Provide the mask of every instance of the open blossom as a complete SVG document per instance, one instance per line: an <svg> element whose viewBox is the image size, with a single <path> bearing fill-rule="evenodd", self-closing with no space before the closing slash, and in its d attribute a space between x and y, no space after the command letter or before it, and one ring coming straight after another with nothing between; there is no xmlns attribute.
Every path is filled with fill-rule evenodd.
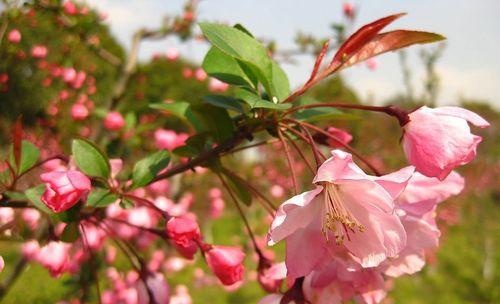
<svg viewBox="0 0 500 304"><path fill-rule="evenodd" d="M436 177L442 180L456 167L469 163L475 158L477 146L481 142L482 138L471 133L468 122L476 126L483 128L488 127L489 123L481 117L473 112L457 107L441 107L432 109L424 106L409 114L409 122L404 125L403 147L408 159L411 164L415 166L417 171L429 177Z"/></svg>
<svg viewBox="0 0 500 304"><path fill-rule="evenodd" d="M46 189L41 198L42 202L53 211L57 213L65 211L75 205L78 201L86 196L91 191L91 183L89 178L79 171L54 171L42 174L40 177L42 181L46 183Z"/></svg>
<svg viewBox="0 0 500 304"><path fill-rule="evenodd" d="M22 37L22 36L19 30L15 29L12 29L8 34L8 41L12 43L16 43L16 44L20 42Z"/></svg>
<svg viewBox="0 0 500 304"><path fill-rule="evenodd" d="M205 252L206 260L209 267L224 285L232 285L243 280L244 268L243 262L245 255L243 251L238 247L220 246L213 246Z"/></svg>
<svg viewBox="0 0 500 304"><path fill-rule="evenodd" d="M318 264L331 258L331 252L344 247L358 263L365 267L376 267L388 257L395 257L406 246L406 234L398 216L394 212L394 198L401 193L413 172L412 166L405 168L386 176L378 177L367 175L353 162L351 154L338 150L334 150L331 157L321 165L313 182L317 188L293 197L281 205L271 226L268 236L268 244L272 245L286 238L286 264L289 276L295 278L309 274Z"/></svg>
<svg viewBox="0 0 500 304"><path fill-rule="evenodd" d="M123 117L119 112L113 111L108 113L104 120L104 127L109 130L114 131L118 131L125 126L125 121Z"/></svg>

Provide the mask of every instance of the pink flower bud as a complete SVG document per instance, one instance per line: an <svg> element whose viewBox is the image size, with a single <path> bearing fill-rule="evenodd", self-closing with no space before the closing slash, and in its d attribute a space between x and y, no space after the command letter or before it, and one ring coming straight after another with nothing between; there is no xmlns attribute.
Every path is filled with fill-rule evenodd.
<svg viewBox="0 0 500 304"><path fill-rule="evenodd" d="M65 211L75 205L78 201L86 196L91 189L91 183L89 178L79 171L52 171L54 172L45 173L40 176L41 180L46 183L46 189L41 198L42 202L53 211L57 213Z"/></svg>
<svg viewBox="0 0 500 304"><path fill-rule="evenodd" d="M339 140L337 141L330 139L327 140L328 145L333 148L338 148L350 143L352 140L352 135L344 130L333 127L328 127L326 131Z"/></svg>
<svg viewBox="0 0 500 304"><path fill-rule="evenodd" d="M216 219L220 217L225 207L225 203L223 199L221 198L216 198L211 201L210 208L210 216L212 219Z"/></svg>
<svg viewBox="0 0 500 304"><path fill-rule="evenodd" d="M208 87L211 92L225 92L229 87L229 85L217 79L213 78L211 78L209 82L209 87Z"/></svg>
<svg viewBox="0 0 500 304"><path fill-rule="evenodd" d="M0 273L3 272L4 266L5 268L5 263L3 258L4 257L0 256Z"/></svg>
<svg viewBox="0 0 500 304"><path fill-rule="evenodd" d="M244 268L243 262L245 255L239 247L219 246L213 246L205 252L206 260L209 267L224 285L232 285L243 280Z"/></svg>
<svg viewBox="0 0 500 304"><path fill-rule="evenodd" d="M8 41L16 44L20 42L22 38L22 36L19 30L15 29L12 29L8 34Z"/></svg>
<svg viewBox="0 0 500 304"><path fill-rule="evenodd" d="M24 243L21 250L24 257L28 260L35 260L38 255L40 248L38 241L34 240L31 240Z"/></svg>
<svg viewBox="0 0 500 304"><path fill-rule="evenodd" d="M42 59L46 57L48 52L47 48L45 46L41 45L34 45L32 49L31 50L31 54L33 58Z"/></svg>
<svg viewBox="0 0 500 304"><path fill-rule="evenodd" d="M157 129L154 134L156 146L160 149L165 149L171 151L178 147L185 145L185 141L188 137L188 135L184 133L177 134L177 133L171 130Z"/></svg>
<svg viewBox="0 0 500 304"><path fill-rule="evenodd" d="M172 242L180 246L186 246L190 245L193 241L197 241L201 239L200 229L196 221L192 219L185 217L172 217L167 223L167 232Z"/></svg>
<svg viewBox="0 0 500 304"><path fill-rule="evenodd" d="M66 1L63 5L64 11L66 14L71 15L73 16L78 14L78 10L76 4L71 1Z"/></svg>
<svg viewBox="0 0 500 304"><path fill-rule="evenodd" d="M402 143L406 155L410 163L415 166L417 171L429 177L436 177L441 180L445 179L454 168L471 162L476 157L476 149L482 138L471 133L468 122L476 126L483 128L488 127L489 123L481 117L473 112L457 107L441 107L432 109L424 106L409 114L409 122L403 126L404 132Z"/></svg>
<svg viewBox="0 0 500 304"><path fill-rule="evenodd" d="M71 108L71 116L74 120L78 121L85 120L88 116L89 115L89 111L86 106L82 104L76 103Z"/></svg>
<svg viewBox="0 0 500 304"><path fill-rule="evenodd" d="M125 126L125 121L123 117L119 112L114 111L108 113L104 121L104 125L106 129L113 131L118 131Z"/></svg>
<svg viewBox="0 0 500 304"><path fill-rule="evenodd" d="M168 48L166 52L166 58L171 61L174 61L178 59L180 55L180 53L178 49L176 48L170 47L172 48Z"/></svg>
<svg viewBox="0 0 500 304"><path fill-rule="evenodd" d="M193 75L193 71L189 68L184 68L182 72L183 77L187 79L187 78L191 78Z"/></svg>
<svg viewBox="0 0 500 304"><path fill-rule="evenodd" d="M355 14L355 10L354 6L350 3L349 2L345 2L343 5L343 12L346 17L350 19L353 19Z"/></svg>
<svg viewBox="0 0 500 304"><path fill-rule="evenodd" d="M196 68L195 74L195 78L199 81L203 81L207 78L207 74L202 68L198 68L197 70Z"/></svg>

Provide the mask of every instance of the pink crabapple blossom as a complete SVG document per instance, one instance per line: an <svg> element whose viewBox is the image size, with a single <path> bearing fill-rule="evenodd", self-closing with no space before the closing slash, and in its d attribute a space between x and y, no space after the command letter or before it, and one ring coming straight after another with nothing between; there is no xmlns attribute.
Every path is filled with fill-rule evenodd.
<svg viewBox="0 0 500 304"><path fill-rule="evenodd" d="M205 251L205 255L208 266L224 285L231 285L243 281L244 267L243 262L245 255L243 251L238 247L220 246L212 246L207 250Z"/></svg>
<svg viewBox="0 0 500 304"><path fill-rule="evenodd" d="M84 199L91 189L91 183L89 178L79 171L69 170L71 171L55 171L44 173L40 176L41 180L46 183L46 189L41 198L42 202L53 211L57 213L65 211L75 205L80 199Z"/></svg>
<svg viewBox="0 0 500 304"><path fill-rule="evenodd" d="M123 117L120 113L116 111L112 111L107 114L104 120L104 127L109 130L112 131L118 131L122 129L125 125L125 121Z"/></svg>

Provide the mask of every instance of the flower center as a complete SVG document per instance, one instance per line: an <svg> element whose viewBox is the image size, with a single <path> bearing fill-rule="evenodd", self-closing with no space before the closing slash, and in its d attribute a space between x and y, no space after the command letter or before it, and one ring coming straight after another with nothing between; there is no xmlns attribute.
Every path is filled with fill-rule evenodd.
<svg viewBox="0 0 500 304"><path fill-rule="evenodd" d="M345 205L339 194L339 186L331 183L325 183L324 188L324 213L322 225L322 232L328 243L329 239L329 232L333 233L337 245L342 245L346 237L350 242L350 233L356 233L356 227L359 232L365 232L365 226L361 224Z"/></svg>

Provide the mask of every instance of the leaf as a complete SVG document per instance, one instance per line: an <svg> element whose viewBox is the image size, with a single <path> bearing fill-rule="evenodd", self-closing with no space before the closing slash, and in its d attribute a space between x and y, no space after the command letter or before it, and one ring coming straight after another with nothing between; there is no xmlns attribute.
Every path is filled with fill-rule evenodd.
<svg viewBox="0 0 500 304"><path fill-rule="evenodd" d="M238 176L234 174L230 173L230 171L225 168L222 168L222 172L227 178L226 177L226 182L231 189L232 191L241 202L248 206L250 206L252 202L252 196L250 192L249 193L248 188L245 184L244 180Z"/></svg>
<svg viewBox="0 0 500 304"><path fill-rule="evenodd" d="M446 39L445 37L435 33L417 31L401 30L396 30L389 32L379 34L351 57L348 62L344 64L344 67L350 66L386 52L392 51L416 44L425 44L440 41Z"/></svg>
<svg viewBox="0 0 500 304"><path fill-rule="evenodd" d="M262 99L261 97L254 93L244 89L237 89L235 92L235 96L240 99L244 101L249 105L251 109L258 108L263 108L277 110L285 110L290 108L293 105L289 103L274 103L270 101Z"/></svg>
<svg viewBox="0 0 500 304"><path fill-rule="evenodd" d="M97 208L101 207L105 207L109 205L119 199L118 195L111 193L108 189L100 188L94 188L89 194L86 202L89 207Z"/></svg>
<svg viewBox="0 0 500 304"><path fill-rule="evenodd" d="M200 23L200 28L205 36L212 44L216 48L239 61L246 75L253 74L263 85L269 96L276 97L281 100L287 97L289 93L289 86L287 76L280 67L268 56L267 49L258 41L243 31L226 25L211 23Z"/></svg>
<svg viewBox="0 0 500 304"><path fill-rule="evenodd" d="M72 243L76 241L79 238L80 234L79 227L79 223L77 222L69 222L65 227L61 235L60 240L67 243Z"/></svg>
<svg viewBox="0 0 500 304"><path fill-rule="evenodd" d="M401 17L406 14L397 14L382 18L366 25L362 27L352 35L344 42L335 55L332 61L331 65L336 64L342 65L342 63L346 62L356 53L368 43L373 40L382 29L397 19Z"/></svg>
<svg viewBox="0 0 500 304"><path fill-rule="evenodd" d="M51 210L41 201L41 197L43 194L46 188L44 184L42 184L35 187L25 190L25 194L28 200L38 209L48 214L53 214L52 210Z"/></svg>
<svg viewBox="0 0 500 304"><path fill-rule="evenodd" d="M170 103L157 103L149 105L151 108L161 110L173 115L188 123L194 127L198 131L202 130L201 124L194 114L190 103L181 101Z"/></svg>
<svg viewBox="0 0 500 304"><path fill-rule="evenodd" d="M225 108L226 109L235 111L239 113L244 114L245 110L242 105L240 100L228 96L220 95L206 95L208 96L204 96L203 100L207 103L217 107Z"/></svg>
<svg viewBox="0 0 500 304"><path fill-rule="evenodd" d="M83 139L74 139L72 145L72 153L76 163L80 170L84 173L90 176L95 176L99 177L108 178L110 174L110 166L108 158L98 149L95 145L88 141Z"/></svg>
<svg viewBox="0 0 500 304"><path fill-rule="evenodd" d="M220 108L207 104L204 104L193 107L193 111L198 119L201 123L205 130L209 131L217 142L222 142L232 137L233 133L235 129L234 123L227 111L227 110Z"/></svg>
<svg viewBox="0 0 500 304"><path fill-rule="evenodd" d="M214 47L211 47L203 60L202 67L207 74L226 83L234 85L247 86L255 88L257 80L253 77L245 72L237 60Z"/></svg>
<svg viewBox="0 0 500 304"><path fill-rule="evenodd" d="M345 113L338 109L331 107L319 107L315 108L307 109L300 110L294 113L294 118L300 121L314 122L326 120L337 119L359 119L356 115ZM317 104L321 102L313 98L301 98L297 104L298 105Z"/></svg>
<svg viewBox="0 0 500 304"><path fill-rule="evenodd" d="M132 175L133 184L133 188L141 187L146 185L151 182L158 173L160 171L167 167L170 161L170 153L166 150L161 150L137 162L134 167Z"/></svg>
<svg viewBox="0 0 500 304"><path fill-rule="evenodd" d="M20 152L21 152L19 163L19 165L13 165L18 175L19 174L23 173L35 165L39 158L40 152L38 148L30 142L25 140L22 140ZM16 163L14 159L14 152L11 148L10 161L11 165Z"/></svg>

